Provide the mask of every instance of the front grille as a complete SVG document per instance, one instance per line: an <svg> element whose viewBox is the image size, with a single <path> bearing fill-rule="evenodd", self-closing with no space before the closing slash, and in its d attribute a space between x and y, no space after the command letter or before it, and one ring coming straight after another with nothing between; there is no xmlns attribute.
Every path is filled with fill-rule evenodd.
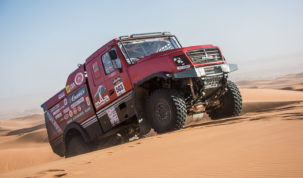
<svg viewBox="0 0 303 178"><path fill-rule="evenodd" d="M222 69L221 66L212 66L210 67L205 67L204 70L207 76L208 75L222 73Z"/></svg>
<svg viewBox="0 0 303 178"><path fill-rule="evenodd" d="M206 63L217 62L222 61L222 57L220 52L218 48L199 48L201 49L196 49L187 51L187 54L194 64L202 64Z"/></svg>

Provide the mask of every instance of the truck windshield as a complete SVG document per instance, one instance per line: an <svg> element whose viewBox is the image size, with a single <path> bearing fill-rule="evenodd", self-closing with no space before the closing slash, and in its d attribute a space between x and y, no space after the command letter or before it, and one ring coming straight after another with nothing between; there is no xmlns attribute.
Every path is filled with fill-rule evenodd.
<svg viewBox="0 0 303 178"><path fill-rule="evenodd" d="M179 48L180 48L180 46L175 38L171 37L158 37L160 38L140 39L125 41L123 41L119 46L124 55L127 60L128 63L132 64L137 61L146 56L148 56L155 53L172 49Z"/></svg>

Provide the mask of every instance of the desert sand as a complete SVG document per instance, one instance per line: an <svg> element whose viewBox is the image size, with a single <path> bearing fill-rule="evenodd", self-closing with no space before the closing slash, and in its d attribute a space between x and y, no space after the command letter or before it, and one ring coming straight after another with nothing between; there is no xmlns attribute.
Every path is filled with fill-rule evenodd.
<svg viewBox="0 0 303 178"><path fill-rule="evenodd" d="M303 177L303 92L278 88L271 89L260 85L257 89L254 83L241 87L241 92L243 96L243 113L239 116L214 121L206 119L189 123L186 128L174 132L148 137L120 145L66 159L59 157L53 153L48 143L42 115L37 115L5 121L0 121L0 177L181 177Z"/></svg>
<svg viewBox="0 0 303 178"><path fill-rule="evenodd" d="M48 143L46 130L44 124L44 120L42 115L30 115L30 116L8 120L0 120L0 174L9 171L32 166L51 161L56 160L61 158L54 154L53 153Z"/></svg>

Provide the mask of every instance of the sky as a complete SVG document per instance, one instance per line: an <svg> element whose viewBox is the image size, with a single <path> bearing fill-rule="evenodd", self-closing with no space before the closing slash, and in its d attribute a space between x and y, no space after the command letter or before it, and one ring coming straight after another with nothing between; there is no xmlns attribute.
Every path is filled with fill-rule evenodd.
<svg viewBox="0 0 303 178"><path fill-rule="evenodd" d="M290 73L303 72L303 0L256 0L252 1L218 0L207 1L199 0L173 0L155 0L151 1L137 0L122 1L117 0L107 1L54 0L50 1L28 0L24 1L10 0L0 0L0 81L1 85L0 92L0 118L28 113L42 112L40 105L54 94L64 87L68 75L93 52L115 37L137 33L168 31L176 35L183 46L210 44L218 45L221 49L228 62L238 64L240 70L231 75L234 80L259 79L271 78Z"/></svg>

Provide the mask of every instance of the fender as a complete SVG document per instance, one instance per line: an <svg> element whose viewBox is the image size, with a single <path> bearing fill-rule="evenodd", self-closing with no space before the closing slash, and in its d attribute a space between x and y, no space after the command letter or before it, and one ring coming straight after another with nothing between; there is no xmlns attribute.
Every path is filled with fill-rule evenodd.
<svg viewBox="0 0 303 178"><path fill-rule="evenodd" d="M134 91L132 95L133 95L132 100L133 105L136 106L135 100L135 96L137 87L144 83L145 82L152 79L153 78L160 77L158 78L168 79L172 77L172 74L166 72L162 72L160 73L155 73L148 76L142 79L136 83L135 82L134 87L133 91ZM136 115L137 117L138 115L136 108L135 106L134 108Z"/></svg>
<svg viewBox="0 0 303 178"><path fill-rule="evenodd" d="M63 138L64 143L66 142L66 138L67 134L71 129L75 129L76 130L80 133L83 138L85 142L88 142L92 140L90 138L83 127L79 124L75 122L73 122L71 123L64 129Z"/></svg>
<svg viewBox="0 0 303 178"><path fill-rule="evenodd" d="M145 82L153 78L159 77L160 78L167 79L172 77L172 74L165 72L161 72L159 73L155 73L148 76L142 79L134 84L134 91L135 93L136 88Z"/></svg>

